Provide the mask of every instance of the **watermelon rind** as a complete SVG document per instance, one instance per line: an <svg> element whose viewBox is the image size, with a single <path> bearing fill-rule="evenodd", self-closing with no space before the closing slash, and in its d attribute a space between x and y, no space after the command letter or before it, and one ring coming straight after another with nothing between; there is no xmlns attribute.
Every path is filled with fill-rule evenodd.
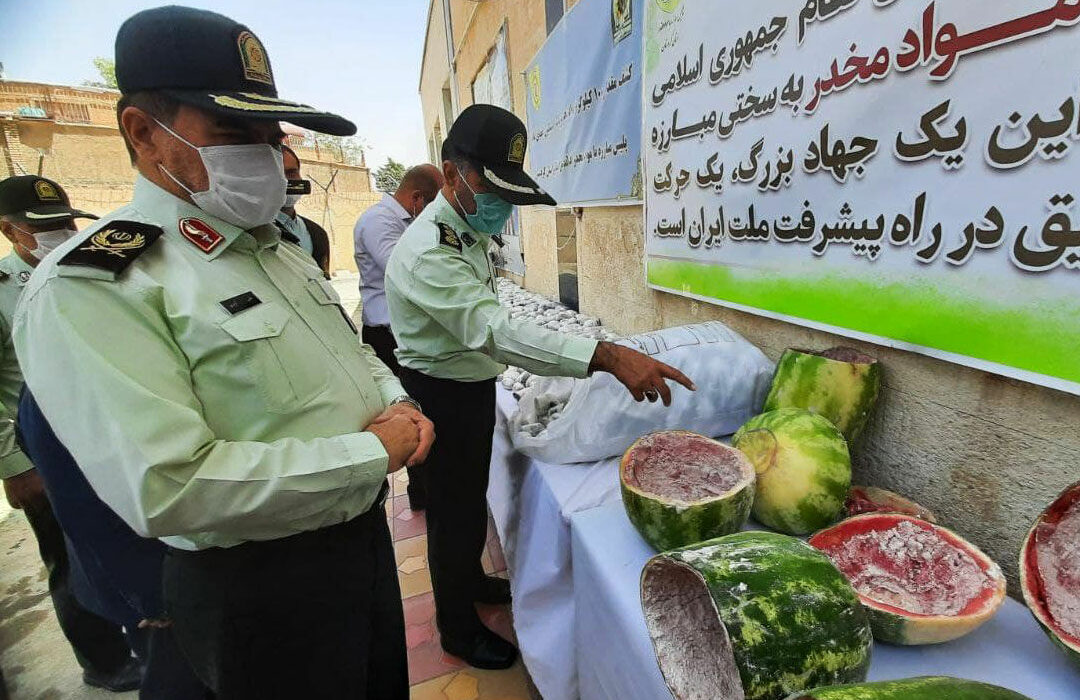
<svg viewBox="0 0 1080 700"><path fill-rule="evenodd" d="M1035 555L1036 533L1040 525L1052 511L1067 503L1070 504L1080 500L1080 481L1064 490L1040 515L1032 526L1024 540L1019 559L1020 583L1024 601L1029 610L1044 631L1074 665L1080 668L1080 640L1071 641L1055 623L1047 610L1043 597L1041 580L1035 564Z"/></svg>
<svg viewBox="0 0 1080 700"><path fill-rule="evenodd" d="M764 404L763 413L785 408L802 408L821 415L838 427L848 441L853 441L862 433L877 399L881 381L880 364L873 358L848 348L834 348L821 354L792 348L785 351L778 362L771 387ZM846 357L853 361L846 361L832 357Z"/></svg>
<svg viewBox="0 0 1080 700"><path fill-rule="evenodd" d="M795 693L785 700L1032 700L1026 696L1008 689L980 682L940 676L936 676L820 688L804 693Z"/></svg>
<svg viewBox="0 0 1080 700"><path fill-rule="evenodd" d="M919 504L897 493L878 487L853 485L850 490L847 502L845 506L845 512L849 517L871 512L900 513L914 516L935 524L936 518L933 513Z"/></svg>
<svg viewBox="0 0 1080 700"><path fill-rule="evenodd" d="M660 669L675 698L730 698L734 700L780 700L791 693L826 685L863 682L868 672L873 641L866 614L853 588L827 557L796 538L769 532L743 532L658 555L646 564L641 577L642 606Z"/></svg>
<svg viewBox="0 0 1080 700"><path fill-rule="evenodd" d="M923 615L900 610L860 594L860 599L867 610L875 639L880 642L904 646L932 645L949 642L969 634L994 617L1005 602L1007 582L999 566L986 554L951 530L913 516L891 513L867 513L844 520L832 527L818 532L810 538L809 543L813 547L839 530L858 528L860 522L894 524L904 520L915 522L932 529L963 549L983 566L984 571L993 583L994 589L991 597L980 610L961 615Z"/></svg>
<svg viewBox="0 0 1080 700"><path fill-rule="evenodd" d="M733 437L732 444L747 455L757 472L757 490L752 511L754 518L769 528L791 535L806 535L827 526L842 517L851 482L851 463L847 443L838 429L824 417L805 410L788 408L770 412L752 418Z"/></svg>
<svg viewBox="0 0 1080 700"><path fill-rule="evenodd" d="M739 458L743 478L734 488L722 495L698 501L685 501L664 498L647 492L628 482L629 458L640 440L626 451L620 465L620 481L623 503L629 519L644 539L657 551L670 550L737 532L748 520L754 500L756 476L752 464L737 450L716 442ZM709 439L686 431L670 431L705 439Z"/></svg>

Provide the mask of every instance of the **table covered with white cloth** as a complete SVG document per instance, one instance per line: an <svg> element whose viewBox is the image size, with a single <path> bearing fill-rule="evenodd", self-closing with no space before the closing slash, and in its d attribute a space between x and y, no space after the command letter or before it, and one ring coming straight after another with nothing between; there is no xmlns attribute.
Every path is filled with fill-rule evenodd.
<svg viewBox="0 0 1080 700"><path fill-rule="evenodd" d="M571 516L573 565L579 689L582 700L655 700L671 697L657 665L640 604L639 587L640 571L654 552L633 527L619 501ZM907 647L874 644L869 680L888 680L930 675L944 675L980 681L1012 689L1035 700L1077 700L1080 696L1080 673L1043 632L1023 605L1009 598L996 617L967 636L953 642L937 646Z"/></svg>
<svg viewBox="0 0 1080 700"><path fill-rule="evenodd" d="M530 458L513 450L507 430L507 418L516 410L516 402L511 393L500 386L497 391L498 419L495 433L488 494L489 504L504 552L512 587L514 626L524 661L535 684L545 700L574 700L578 698L574 636L574 599L571 566L570 515L610 503L621 504L617 458L589 464L551 465Z"/></svg>

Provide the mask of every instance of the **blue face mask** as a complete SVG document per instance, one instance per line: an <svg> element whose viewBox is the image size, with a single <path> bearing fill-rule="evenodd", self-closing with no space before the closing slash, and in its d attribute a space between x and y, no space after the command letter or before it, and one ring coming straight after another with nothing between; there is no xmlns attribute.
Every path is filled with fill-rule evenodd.
<svg viewBox="0 0 1080 700"><path fill-rule="evenodd" d="M458 199L457 204L465 216L467 223L477 231L491 235L498 235L502 232L513 211L514 206L494 194L486 193L476 193L458 169L459 177L473 195L476 205L476 212L472 214L467 213ZM455 190L455 199L459 198Z"/></svg>

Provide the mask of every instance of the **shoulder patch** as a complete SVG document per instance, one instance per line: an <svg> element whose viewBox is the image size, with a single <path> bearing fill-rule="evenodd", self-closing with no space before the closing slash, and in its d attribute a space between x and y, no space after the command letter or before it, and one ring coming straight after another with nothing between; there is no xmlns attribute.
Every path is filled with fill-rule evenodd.
<svg viewBox="0 0 1080 700"><path fill-rule="evenodd" d="M189 217L178 220L178 228L181 235L205 253L210 253L224 240L224 236L200 219Z"/></svg>
<svg viewBox="0 0 1080 700"><path fill-rule="evenodd" d="M156 241L163 233L163 229L157 226L138 222L119 220L110 222L84 240L60 259L59 265L92 267L119 274Z"/></svg>
<svg viewBox="0 0 1080 700"><path fill-rule="evenodd" d="M461 239L456 232L448 225L444 223L437 223L440 234L439 240L440 244L454 249L460 252L463 248Z"/></svg>

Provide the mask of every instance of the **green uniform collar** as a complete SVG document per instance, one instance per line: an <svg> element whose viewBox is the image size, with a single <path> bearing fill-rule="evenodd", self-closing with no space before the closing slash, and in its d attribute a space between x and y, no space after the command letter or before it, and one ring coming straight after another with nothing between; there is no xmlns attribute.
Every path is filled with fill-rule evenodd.
<svg viewBox="0 0 1080 700"><path fill-rule="evenodd" d="M250 249L274 247L280 243L280 231L271 223L246 231L207 213L193 204L179 198L140 175L136 179L132 206L143 213L149 215L163 227L167 235L181 237L189 244L202 251L208 259L214 259L230 246L245 247Z"/></svg>
<svg viewBox="0 0 1080 700"><path fill-rule="evenodd" d="M479 231L468 224L440 191L435 199L421 214L419 218L427 218L430 211L430 218L436 223L443 223L450 226L459 234L467 232L485 244L492 238L491 234Z"/></svg>

